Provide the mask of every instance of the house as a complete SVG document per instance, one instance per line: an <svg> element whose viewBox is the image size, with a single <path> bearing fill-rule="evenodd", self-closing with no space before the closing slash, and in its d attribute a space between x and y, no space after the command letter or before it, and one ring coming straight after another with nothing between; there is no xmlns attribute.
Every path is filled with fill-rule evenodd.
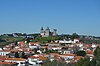
<svg viewBox="0 0 100 66"><path fill-rule="evenodd" d="M76 62L82 58L85 58L81 56L75 56L74 58L74 62Z"/></svg>
<svg viewBox="0 0 100 66"><path fill-rule="evenodd" d="M74 38L73 43L78 43L79 41L79 39L75 39Z"/></svg>
<svg viewBox="0 0 100 66"><path fill-rule="evenodd" d="M40 55L34 55L28 58L29 63L34 65L43 63L46 59L47 61L47 58Z"/></svg>
<svg viewBox="0 0 100 66"><path fill-rule="evenodd" d="M61 47L52 47L52 50L61 50L63 48Z"/></svg>
<svg viewBox="0 0 100 66"><path fill-rule="evenodd" d="M0 51L2 51L2 48L0 48Z"/></svg>
<svg viewBox="0 0 100 66"><path fill-rule="evenodd" d="M13 62L17 63L26 62L28 60L21 58L6 58L4 62Z"/></svg>
<svg viewBox="0 0 100 66"><path fill-rule="evenodd" d="M20 42L18 42L19 47L20 46L24 46L26 44L22 41Z"/></svg>
<svg viewBox="0 0 100 66"><path fill-rule="evenodd" d="M5 56L1 56L0 54L0 62L4 61L4 60L9 57Z"/></svg>
<svg viewBox="0 0 100 66"><path fill-rule="evenodd" d="M39 48L40 45L37 43L30 42L29 44L29 48L33 49L38 48Z"/></svg>
<svg viewBox="0 0 100 66"><path fill-rule="evenodd" d="M79 47L83 47L83 45L84 44L80 43L75 44Z"/></svg>
<svg viewBox="0 0 100 66"><path fill-rule="evenodd" d="M69 39L68 40L64 39L65 40L57 40L54 42L58 43L58 42L62 44L64 43L68 44L77 43L79 42L79 39L74 39L73 41Z"/></svg>
<svg viewBox="0 0 100 66"><path fill-rule="evenodd" d="M8 50L3 51L5 50L1 50L0 53L1 56L5 56L11 52Z"/></svg>
<svg viewBox="0 0 100 66"><path fill-rule="evenodd" d="M62 44L62 43L66 43L69 44L73 42L72 40L68 40L68 41L64 39L65 40L58 40L54 42L58 42Z"/></svg>
<svg viewBox="0 0 100 66"><path fill-rule="evenodd" d="M12 47L8 45L4 47L3 46L3 50L10 50L11 48Z"/></svg>
<svg viewBox="0 0 100 66"><path fill-rule="evenodd" d="M94 56L93 53L93 51L89 50L84 51L86 52L87 56Z"/></svg>
<svg viewBox="0 0 100 66"><path fill-rule="evenodd" d="M48 26L44 31L43 27L41 27L40 31L40 35L43 37L56 36L57 34L57 29L53 29L52 33L49 28Z"/></svg>
<svg viewBox="0 0 100 66"><path fill-rule="evenodd" d="M75 54L63 54L59 56L64 59L66 63L71 63L75 57Z"/></svg>
<svg viewBox="0 0 100 66"><path fill-rule="evenodd" d="M72 59L74 59L75 54L63 54L59 56L61 57L65 60Z"/></svg>
<svg viewBox="0 0 100 66"><path fill-rule="evenodd" d="M98 46L96 44L92 44L92 48L96 48Z"/></svg>
<svg viewBox="0 0 100 66"><path fill-rule="evenodd" d="M60 46L60 44L58 43L47 43L47 45L52 47L53 46Z"/></svg>
<svg viewBox="0 0 100 66"><path fill-rule="evenodd" d="M63 50L63 54L70 54L72 52L69 50Z"/></svg>
<svg viewBox="0 0 100 66"><path fill-rule="evenodd" d="M17 63L7 62L1 62L0 60L0 66L7 65L11 65L11 66L16 64Z"/></svg>

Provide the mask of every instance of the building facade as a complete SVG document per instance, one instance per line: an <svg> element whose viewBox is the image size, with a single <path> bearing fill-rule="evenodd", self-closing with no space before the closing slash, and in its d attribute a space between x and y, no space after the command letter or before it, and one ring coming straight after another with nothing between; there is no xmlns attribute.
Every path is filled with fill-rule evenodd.
<svg viewBox="0 0 100 66"><path fill-rule="evenodd" d="M41 27L40 34L42 37L55 36L57 35L57 29L53 29L52 33L49 28L48 26L45 30L43 27Z"/></svg>

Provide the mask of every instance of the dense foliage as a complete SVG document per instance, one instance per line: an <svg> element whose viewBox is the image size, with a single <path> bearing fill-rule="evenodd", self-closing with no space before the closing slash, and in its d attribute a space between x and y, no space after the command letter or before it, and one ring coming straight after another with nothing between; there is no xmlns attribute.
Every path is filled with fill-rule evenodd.
<svg viewBox="0 0 100 66"><path fill-rule="evenodd" d="M54 60L55 61L50 62L50 61L45 62L42 66L73 66L73 64L67 64L67 63Z"/></svg>
<svg viewBox="0 0 100 66"><path fill-rule="evenodd" d="M91 62L90 62L89 58L82 58L74 65L77 66L91 66Z"/></svg>
<svg viewBox="0 0 100 66"><path fill-rule="evenodd" d="M81 50L82 51L78 51L76 52L77 56L86 56L86 52Z"/></svg>
<svg viewBox="0 0 100 66"><path fill-rule="evenodd" d="M89 58L83 58L78 61L75 65L76 66L100 66L100 47L99 46L95 49L94 53L94 57L95 56L91 62Z"/></svg>
<svg viewBox="0 0 100 66"><path fill-rule="evenodd" d="M51 36L49 37L39 37L34 39L33 42L38 42L45 43L50 42L55 40L59 40L63 38L56 36Z"/></svg>
<svg viewBox="0 0 100 66"><path fill-rule="evenodd" d="M94 54L95 57L94 62L96 62L96 66L100 66L100 47L99 46L95 49Z"/></svg>

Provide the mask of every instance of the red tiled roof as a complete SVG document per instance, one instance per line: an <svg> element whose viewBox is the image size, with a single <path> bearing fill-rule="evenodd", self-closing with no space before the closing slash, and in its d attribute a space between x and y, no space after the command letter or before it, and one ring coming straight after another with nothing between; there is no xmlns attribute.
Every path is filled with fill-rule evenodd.
<svg viewBox="0 0 100 66"><path fill-rule="evenodd" d="M93 51L89 50L86 50L86 53L89 54L93 54Z"/></svg>
<svg viewBox="0 0 100 66"><path fill-rule="evenodd" d="M25 61L27 59L19 58L7 58L4 60L12 60L21 61Z"/></svg>
<svg viewBox="0 0 100 66"><path fill-rule="evenodd" d="M63 54L60 56L75 56L75 54Z"/></svg>
<svg viewBox="0 0 100 66"><path fill-rule="evenodd" d="M7 62L0 62L0 65L7 64L15 64L17 63Z"/></svg>
<svg viewBox="0 0 100 66"><path fill-rule="evenodd" d="M93 45L91 44L84 44L85 47L91 47Z"/></svg>
<svg viewBox="0 0 100 66"><path fill-rule="evenodd" d="M26 44L23 42L19 42L19 44Z"/></svg>
<svg viewBox="0 0 100 66"><path fill-rule="evenodd" d="M79 60L84 57L80 56L75 56L74 60Z"/></svg>
<svg viewBox="0 0 100 66"><path fill-rule="evenodd" d="M35 58L39 58L39 55L38 57L34 56L30 56L32 57L28 57L34 59Z"/></svg>

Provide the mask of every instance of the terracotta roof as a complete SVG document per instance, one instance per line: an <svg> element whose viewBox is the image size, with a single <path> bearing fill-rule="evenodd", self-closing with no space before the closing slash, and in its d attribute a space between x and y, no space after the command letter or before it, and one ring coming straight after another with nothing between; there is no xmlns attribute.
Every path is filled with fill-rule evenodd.
<svg viewBox="0 0 100 66"><path fill-rule="evenodd" d="M3 48L11 48L13 46L6 46Z"/></svg>
<svg viewBox="0 0 100 66"><path fill-rule="evenodd" d="M7 64L15 64L17 63L7 62L0 62L0 65Z"/></svg>
<svg viewBox="0 0 100 66"><path fill-rule="evenodd" d="M23 42L19 42L19 44L26 44Z"/></svg>
<svg viewBox="0 0 100 66"><path fill-rule="evenodd" d="M49 53L52 55L60 55L57 53Z"/></svg>
<svg viewBox="0 0 100 66"><path fill-rule="evenodd" d="M39 60L47 60L47 58L45 57L39 57Z"/></svg>
<svg viewBox="0 0 100 66"><path fill-rule="evenodd" d="M36 42L37 44L41 44L41 42Z"/></svg>
<svg viewBox="0 0 100 66"><path fill-rule="evenodd" d="M22 51L18 49L15 49L11 50L11 52L18 52Z"/></svg>
<svg viewBox="0 0 100 66"><path fill-rule="evenodd" d="M30 56L32 57L28 57L34 59L35 58L39 58L39 55L38 57L34 56Z"/></svg>
<svg viewBox="0 0 100 66"><path fill-rule="evenodd" d="M9 57L5 56L0 56L0 60L4 60Z"/></svg>
<svg viewBox="0 0 100 66"><path fill-rule="evenodd" d="M80 56L75 56L74 60L79 60L84 57Z"/></svg>
<svg viewBox="0 0 100 66"><path fill-rule="evenodd" d="M89 54L93 54L93 51L89 50L86 50L86 53Z"/></svg>
<svg viewBox="0 0 100 66"><path fill-rule="evenodd" d="M19 58L7 58L4 60L12 60L21 61L25 61L27 59Z"/></svg>
<svg viewBox="0 0 100 66"><path fill-rule="evenodd" d="M47 60L47 58L42 56L37 56L39 57L34 56L30 56L32 57L28 57L34 59L36 58L40 60Z"/></svg>
<svg viewBox="0 0 100 66"><path fill-rule="evenodd" d="M62 56L75 56L75 54L61 54L63 55L59 55Z"/></svg>
<svg viewBox="0 0 100 66"><path fill-rule="evenodd" d="M50 46L42 46L42 48L48 48Z"/></svg>
<svg viewBox="0 0 100 66"><path fill-rule="evenodd" d="M85 47L91 47L93 45L91 44L84 44Z"/></svg>

